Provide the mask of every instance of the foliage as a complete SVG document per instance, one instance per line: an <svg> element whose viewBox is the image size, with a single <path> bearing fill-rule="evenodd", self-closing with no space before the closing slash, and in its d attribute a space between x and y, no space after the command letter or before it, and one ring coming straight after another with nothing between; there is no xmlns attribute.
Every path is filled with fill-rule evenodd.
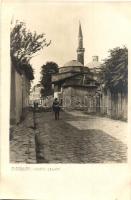
<svg viewBox="0 0 131 200"><path fill-rule="evenodd" d="M32 67L29 63L25 62L22 63L21 61L17 62L19 61L13 57L12 59L11 59L13 64L15 67L18 73L19 72L21 75L23 70L24 71L26 76L29 80L33 80L34 78L34 71Z"/></svg>
<svg viewBox="0 0 131 200"><path fill-rule="evenodd" d="M43 34L36 35L38 34L36 32L32 33L28 30L28 32L26 26L24 22L19 22L17 21L11 32L10 38L11 44L11 56L16 58L21 61L26 60L28 62L35 54L37 52L43 48L44 46L48 46L50 45L50 41L48 44L46 41L45 34L41 33Z"/></svg>
<svg viewBox="0 0 131 200"><path fill-rule="evenodd" d="M100 73L100 75L101 79L104 84L106 89L110 89L110 91L114 92L116 91L127 92L128 82L128 49L125 47L122 48L118 47L111 50L109 50L110 54L110 56L105 60L103 66L102 64L102 69Z"/></svg>
<svg viewBox="0 0 131 200"><path fill-rule="evenodd" d="M48 96L53 94L52 85L52 74L54 74L58 73L58 65L54 62L47 62L46 64L41 67L41 78L40 82L43 87L43 90L41 90L42 96Z"/></svg>
<svg viewBox="0 0 131 200"><path fill-rule="evenodd" d="M41 50L44 46L46 46L50 45L50 41L48 44L46 41L45 34L39 34L38 36L36 32L33 33L28 30L27 29L25 23L23 22L16 21L16 22L15 26L11 29L10 38L10 51L11 59L15 62L18 70L21 70L22 69L19 69L21 66L23 71L24 69L25 71L25 72L33 76L33 70L30 64L29 63L31 58L36 55L37 52Z"/></svg>

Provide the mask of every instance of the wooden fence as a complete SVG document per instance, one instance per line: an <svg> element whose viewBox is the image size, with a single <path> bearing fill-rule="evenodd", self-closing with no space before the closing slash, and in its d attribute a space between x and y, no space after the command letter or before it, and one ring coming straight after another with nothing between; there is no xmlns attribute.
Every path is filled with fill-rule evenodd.
<svg viewBox="0 0 131 200"><path fill-rule="evenodd" d="M103 114L110 116L112 118L116 119L120 119L127 120L128 110L128 96L126 92L126 94L121 92L117 93L113 93L108 90L107 92L103 92L100 97L100 113Z"/></svg>

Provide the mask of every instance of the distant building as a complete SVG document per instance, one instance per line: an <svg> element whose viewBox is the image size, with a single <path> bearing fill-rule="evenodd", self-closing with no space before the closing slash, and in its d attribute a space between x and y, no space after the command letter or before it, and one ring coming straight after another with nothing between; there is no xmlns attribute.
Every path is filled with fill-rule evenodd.
<svg viewBox="0 0 131 200"><path fill-rule="evenodd" d="M86 67L88 67L91 73L92 71L93 75L93 78L96 80L98 80L99 76L99 73L101 69L101 62L99 62L99 57L97 56L92 56L92 61L86 64Z"/></svg>
<svg viewBox="0 0 131 200"><path fill-rule="evenodd" d="M41 90L42 88L41 84L37 84L34 86L33 87L30 92L30 97L29 98L30 100L30 104L33 104L34 102L41 103Z"/></svg>

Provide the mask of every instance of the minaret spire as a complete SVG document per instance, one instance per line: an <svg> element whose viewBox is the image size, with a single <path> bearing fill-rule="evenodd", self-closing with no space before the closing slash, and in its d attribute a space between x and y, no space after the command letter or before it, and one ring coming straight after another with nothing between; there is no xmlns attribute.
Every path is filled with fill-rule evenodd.
<svg viewBox="0 0 131 200"><path fill-rule="evenodd" d="M82 32L81 24L79 20L79 33L78 37L83 37Z"/></svg>
<svg viewBox="0 0 131 200"><path fill-rule="evenodd" d="M85 49L83 47L83 36L82 31L81 24L79 21L79 28L78 39L78 43L77 56L77 60L83 64L84 66L84 53Z"/></svg>

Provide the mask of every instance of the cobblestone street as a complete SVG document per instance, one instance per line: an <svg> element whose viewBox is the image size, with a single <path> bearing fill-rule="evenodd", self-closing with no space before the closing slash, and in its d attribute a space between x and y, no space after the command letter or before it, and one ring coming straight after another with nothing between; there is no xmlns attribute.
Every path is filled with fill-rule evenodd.
<svg viewBox="0 0 131 200"><path fill-rule="evenodd" d="M73 111L71 112L61 112L60 120L55 122L54 118L53 113L50 112L36 113L36 122L38 131L37 138L37 162L40 163L112 163L116 162L118 163L122 162L126 162L127 156L127 123L125 122L118 121L107 118L97 117L90 115L86 115L79 111Z"/></svg>
<svg viewBox="0 0 131 200"><path fill-rule="evenodd" d="M12 136L10 143L10 162L13 163L29 163L31 164L36 163L36 151L35 136L36 132L33 128L34 123L33 120L33 113L31 112L29 112L25 120L21 123L20 124L13 127L13 130L11 130L11 138Z"/></svg>

